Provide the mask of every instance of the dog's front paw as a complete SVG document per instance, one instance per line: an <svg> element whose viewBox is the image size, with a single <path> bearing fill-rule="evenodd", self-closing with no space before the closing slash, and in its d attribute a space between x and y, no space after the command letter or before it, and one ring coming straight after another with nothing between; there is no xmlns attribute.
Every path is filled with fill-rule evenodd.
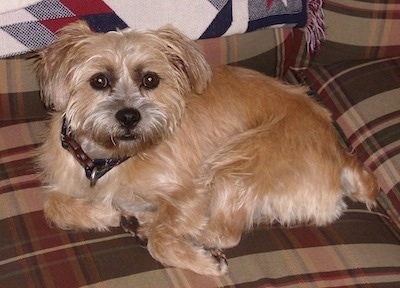
<svg viewBox="0 0 400 288"><path fill-rule="evenodd" d="M218 263L220 263L221 269L220 267L221 272L223 270L227 270L227 266L228 264L227 259L225 255L226 254L223 254L221 249L215 248L210 248L212 249L208 249L208 250Z"/></svg>
<svg viewBox="0 0 400 288"><path fill-rule="evenodd" d="M165 265L185 269L191 270L199 274L215 276L221 276L228 273L228 266L226 258L220 249L215 248L211 249L206 249L200 246L196 246L192 243L178 238L173 238L168 236L161 239L154 239L150 234L148 246L149 251L154 258Z"/></svg>
<svg viewBox="0 0 400 288"><path fill-rule="evenodd" d="M80 229L84 230L95 229L99 231L105 231L109 230L109 227L117 227L120 216L120 212L116 210L110 205L108 206L101 203L90 201L84 198L75 198L65 194L57 192L52 192L47 195L44 205L44 213L47 221L54 224L60 228L65 230L76 229Z"/></svg>
<svg viewBox="0 0 400 288"><path fill-rule="evenodd" d="M208 267L201 272L201 274L208 274L217 276L221 276L227 274L228 272L228 262L226 257L223 253L221 249L215 248L209 248L211 249L206 249L206 254L211 254L211 256L213 264L209 267ZM207 271L212 271L210 272L205 272Z"/></svg>
<svg viewBox="0 0 400 288"><path fill-rule="evenodd" d="M147 246L147 242L148 242L147 238L144 234L140 232L139 228L140 226L139 222L137 218L133 216L122 215L120 221L120 225L122 229L126 232L131 234L138 242L141 246Z"/></svg>

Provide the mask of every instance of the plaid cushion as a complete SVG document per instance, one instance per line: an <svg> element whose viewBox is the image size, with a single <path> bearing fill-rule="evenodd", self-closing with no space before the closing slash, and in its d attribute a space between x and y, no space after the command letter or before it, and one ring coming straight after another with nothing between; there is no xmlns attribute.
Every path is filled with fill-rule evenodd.
<svg viewBox="0 0 400 288"><path fill-rule="evenodd" d="M400 85L400 57L387 59L368 61L352 61L322 66L314 66L306 70L297 72L297 76L312 88L315 97L319 98L331 111L336 122L348 144L352 147L359 157L376 175L380 186L383 192L379 200L396 223L400 228Z"/></svg>

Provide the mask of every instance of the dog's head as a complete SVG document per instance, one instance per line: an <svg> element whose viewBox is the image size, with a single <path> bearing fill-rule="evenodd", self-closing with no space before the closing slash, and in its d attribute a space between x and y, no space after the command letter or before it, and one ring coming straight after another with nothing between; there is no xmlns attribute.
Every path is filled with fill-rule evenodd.
<svg viewBox="0 0 400 288"><path fill-rule="evenodd" d="M184 112L186 97L193 92L201 94L210 80L211 71L202 54L197 48L195 43L172 27L166 27L153 31L139 31L130 29L102 34L92 32L85 22L76 22L60 30L57 40L48 47L39 52L37 73L42 92L42 98L45 104L51 107L56 111L64 114L75 136L89 152L96 153L101 150L113 155L131 155L141 151L150 145L157 143L173 132Z"/></svg>

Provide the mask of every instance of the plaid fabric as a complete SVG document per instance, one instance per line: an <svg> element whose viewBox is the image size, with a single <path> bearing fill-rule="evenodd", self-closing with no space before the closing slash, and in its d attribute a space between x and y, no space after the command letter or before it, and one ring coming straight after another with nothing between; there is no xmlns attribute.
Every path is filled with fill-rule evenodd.
<svg viewBox="0 0 400 288"><path fill-rule="evenodd" d="M380 202L391 216L393 221L400 227L400 102L400 57L370 61L352 61L323 66L316 66L296 73L299 78L312 88L315 97L319 98L331 111L336 122L348 144L352 147L359 157L374 173L384 194L380 198Z"/></svg>

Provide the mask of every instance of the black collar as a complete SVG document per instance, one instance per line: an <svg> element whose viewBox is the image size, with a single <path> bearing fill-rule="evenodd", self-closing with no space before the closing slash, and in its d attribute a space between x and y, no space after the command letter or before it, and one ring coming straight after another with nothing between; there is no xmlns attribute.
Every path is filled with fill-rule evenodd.
<svg viewBox="0 0 400 288"><path fill-rule="evenodd" d="M77 141L74 139L73 134L70 130L65 116L64 116L62 125L61 134L61 143L64 148L69 151L84 169L86 177L90 180L90 185L94 186L98 180L114 167L126 161L129 157L119 158L97 159L91 159L83 150Z"/></svg>

